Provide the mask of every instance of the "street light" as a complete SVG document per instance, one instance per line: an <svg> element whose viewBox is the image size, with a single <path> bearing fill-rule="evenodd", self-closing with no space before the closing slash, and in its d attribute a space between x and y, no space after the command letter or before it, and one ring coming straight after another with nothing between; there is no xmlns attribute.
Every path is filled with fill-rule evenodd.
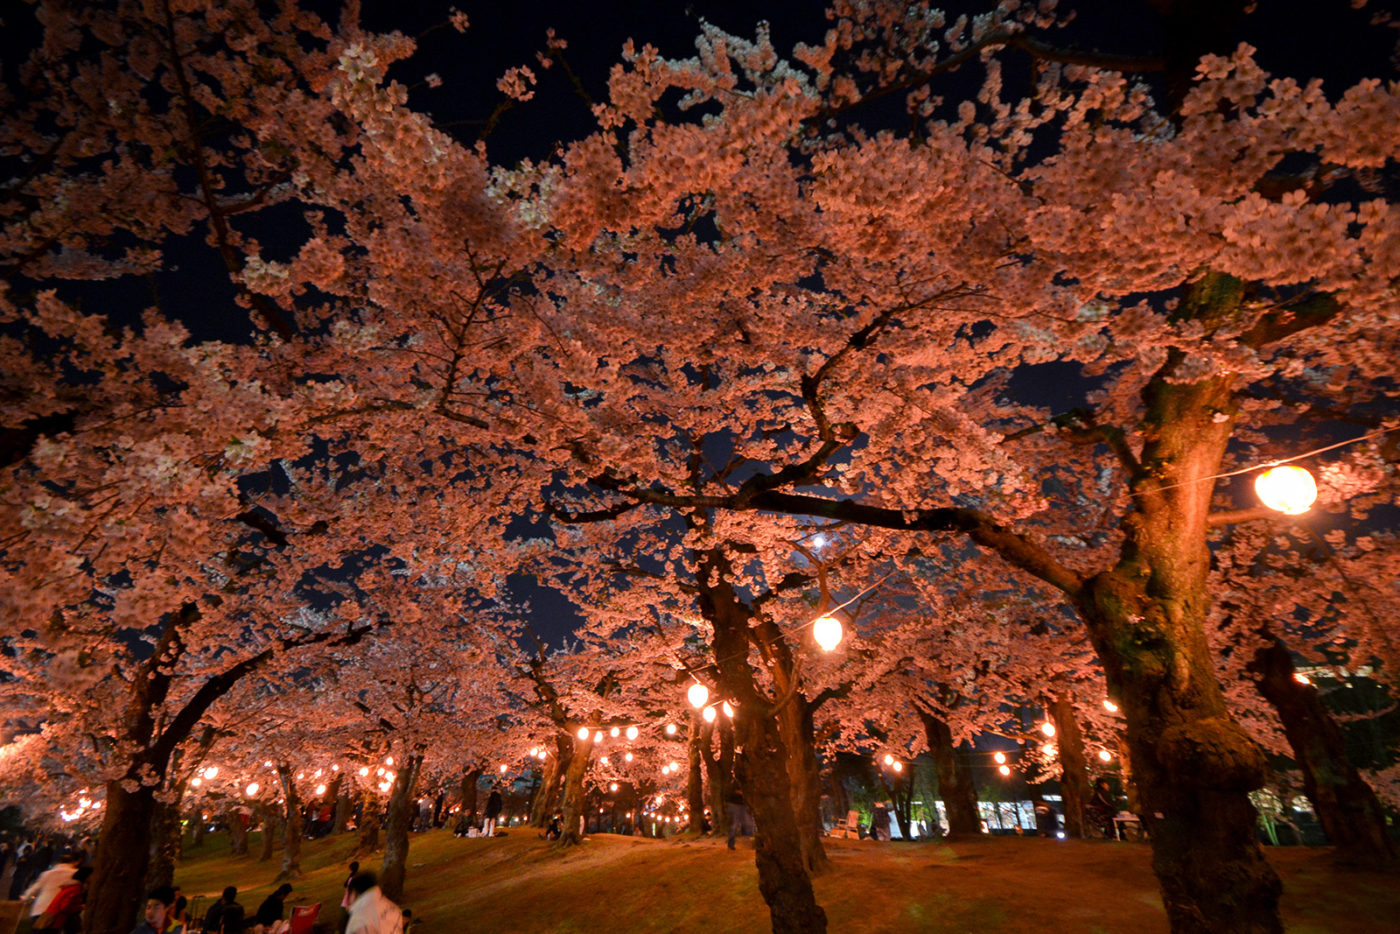
<svg viewBox="0 0 1400 934"><path fill-rule="evenodd" d="M705 707L708 700L709 694L708 688L703 684L699 682L695 682L688 688L687 693L688 700L693 707L698 709Z"/></svg>
<svg viewBox="0 0 1400 934"><path fill-rule="evenodd" d="M1298 515L1308 511L1317 498L1317 487L1312 475L1304 468L1293 466L1276 466L1265 471L1256 477L1255 490L1260 499L1267 507L1288 515Z"/></svg>

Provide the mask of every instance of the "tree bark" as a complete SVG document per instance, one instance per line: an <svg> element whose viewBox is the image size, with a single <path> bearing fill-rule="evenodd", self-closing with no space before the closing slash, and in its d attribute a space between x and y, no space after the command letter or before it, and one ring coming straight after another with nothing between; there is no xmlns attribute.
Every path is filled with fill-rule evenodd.
<svg viewBox="0 0 1400 934"><path fill-rule="evenodd" d="M821 792L820 769L815 750L814 712L800 690L794 693L786 705L779 711L778 726L783 734L794 813L801 844L804 864L809 874L820 874L831 867L822 842L823 827L820 809Z"/></svg>
<svg viewBox="0 0 1400 934"><path fill-rule="evenodd" d="M371 853L379 848L379 834L381 817L379 799L373 788L368 785L362 790L361 805L361 819L359 827L359 838L355 853L365 855Z"/></svg>
<svg viewBox="0 0 1400 934"><path fill-rule="evenodd" d="M385 834L385 850L380 876L380 887L386 897L395 902L401 901L406 873L409 844L409 834L416 811L415 791L424 755L420 753L406 757L396 774L388 805L388 817Z"/></svg>
<svg viewBox="0 0 1400 934"><path fill-rule="evenodd" d="M478 807L478 783L484 770L480 767L471 767L463 769L459 784L460 812L463 820L476 812Z"/></svg>
<svg viewBox="0 0 1400 934"><path fill-rule="evenodd" d="M530 820L531 827L546 828L554 813L559 794L559 789L562 778L561 762L565 758L557 754L546 759L542 768L541 780L533 801Z"/></svg>
<svg viewBox="0 0 1400 934"><path fill-rule="evenodd" d="M732 724L722 723L719 730L714 729L715 724L705 724L702 733L702 761L705 768L713 832L716 837L727 837L729 826L728 815L724 806L729 793L733 770L733 735ZM719 735L719 754L714 754L713 739L717 731Z"/></svg>
<svg viewBox="0 0 1400 934"><path fill-rule="evenodd" d="M126 791L123 780L114 780L107 783L103 823L96 852L84 919L84 934L127 934L134 927L146 894L144 885L149 859L149 832L157 804L152 788L140 784L132 791Z"/></svg>
<svg viewBox="0 0 1400 934"><path fill-rule="evenodd" d="M341 802L343 797L341 791L344 785L344 776L342 772L337 771L328 786L326 792L318 804L322 808L326 802L333 802L331 814L331 826L324 831L327 835L340 832L343 825L339 821L341 814Z"/></svg>
<svg viewBox="0 0 1400 934"><path fill-rule="evenodd" d="M593 745L592 732L587 739L573 738L571 755L564 777L562 830L556 846L563 847L575 845L581 842L583 834L581 820L585 815L585 796L584 779Z"/></svg>
<svg viewBox="0 0 1400 934"><path fill-rule="evenodd" d="M1284 727L1285 733L1302 773L1304 789L1340 862L1360 867L1376 867L1396 860L1396 844L1387 831L1384 811L1375 794L1349 760L1341 730L1323 702L1315 686L1297 681L1290 651L1280 639L1270 636L1267 643L1259 648L1249 666L1259 693L1274 707Z"/></svg>
<svg viewBox="0 0 1400 934"><path fill-rule="evenodd" d="M949 835L962 835L981 834L981 822L975 783L965 757L960 755L953 745L951 730L946 722L921 709L919 715L923 724L926 740L938 780L939 792L943 800Z"/></svg>
<svg viewBox="0 0 1400 934"><path fill-rule="evenodd" d="M289 764L278 762L277 771L284 797L284 807L283 832L284 843L281 869L274 881L280 882L299 877L301 873L299 862L303 829L303 819L300 801L295 784L294 775Z"/></svg>
<svg viewBox="0 0 1400 934"><path fill-rule="evenodd" d="M229 829L230 855L240 856L247 855L248 849L247 830L243 822L243 816L237 805L232 805L225 809L224 816L225 822Z"/></svg>
<svg viewBox="0 0 1400 934"><path fill-rule="evenodd" d="M332 834L338 834L344 833L352 810L352 796L344 789L343 784L336 798L336 802L333 819Z"/></svg>
<svg viewBox="0 0 1400 934"><path fill-rule="evenodd" d="M145 884L148 889L155 886L172 884L174 877L175 866L180 854L181 828L178 800L168 803L157 800L152 817L150 837L150 858Z"/></svg>
<svg viewBox="0 0 1400 934"><path fill-rule="evenodd" d="M687 805L690 817L689 830L698 835L702 830L705 805L704 788L702 778L702 742L707 736L701 716L697 713L692 713L690 736L687 746L688 761L687 784Z"/></svg>
<svg viewBox="0 0 1400 934"><path fill-rule="evenodd" d="M202 844L206 831L206 822L203 818L202 812L197 808L191 821L192 828L191 837L191 846L197 848ZM182 857L182 853L178 845L175 854L174 853L176 862Z"/></svg>
<svg viewBox="0 0 1400 934"><path fill-rule="evenodd" d="M258 862L266 862L271 860L274 854L275 841L280 829L280 819L278 813L269 805L259 807L259 812L262 818L263 827Z"/></svg>
<svg viewBox="0 0 1400 934"><path fill-rule="evenodd" d="M1084 810L1090 791L1082 732L1075 717L1073 704L1069 694L1057 694L1048 708L1056 729L1055 736L1061 768L1060 784L1063 802L1065 835L1070 838L1081 839L1085 836Z"/></svg>
<svg viewBox="0 0 1400 934"><path fill-rule="evenodd" d="M757 830L755 855L761 893L769 908L773 934L824 934L827 917L816 901L804 860L787 771L788 754L774 714L755 684L752 670L748 662L751 610L741 602L729 582L729 564L719 548L702 553L696 578L701 611L714 628L714 650L722 691L740 702L734 721L736 743L741 745L747 776L743 791L747 806L752 810Z"/></svg>

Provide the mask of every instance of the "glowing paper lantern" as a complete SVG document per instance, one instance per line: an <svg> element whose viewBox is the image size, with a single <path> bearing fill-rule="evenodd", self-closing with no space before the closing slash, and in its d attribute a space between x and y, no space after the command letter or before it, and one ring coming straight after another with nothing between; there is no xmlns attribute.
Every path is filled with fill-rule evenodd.
<svg viewBox="0 0 1400 934"><path fill-rule="evenodd" d="M732 719L734 715L734 708L726 701L721 704L723 713L728 717Z"/></svg>
<svg viewBox="0 0 1400 934"><path fill-rule="evenodd" d="M1307 675L1300 672L1295 672L1293 677L1296 682L1303 685L1309 685L1311 682Z"/></svg>
<svg viewBox="0 0 1400 934"><path fill-rule="evenodd" d="M217 777L219 770L217 766L210 766L205 771L205 777L212 780Z"/></svg>
<svg viewBox="0 0 1400 934"><path fill-rule="evenodd" d="M1053 723L1047 721L1041 724L1040 729L1043 734L1048 737L1053 737L1056 733L1056 729Z"/></svg>
<svg viewBox="0 0 1400 934"><path fill-rule="evenodd" d="M716 718L716 713L714 707L705 707L702 712L702 717L707 722L714 722Z"/></svg>
<svg viewBox="0 0 1400 934"><path fill-rule="evenodd" d="M202 778L197 776L192 778L190 782L191 786L196 787L200 787L203 782Z"/></svg>
<svg viewBox="0 0 1400 934"><path fill-rule="evenodd" d="M821 649L825 651L831 651L839 645L843 636L843 629L840 621L830 616L822 616L813 622L813 637Z"/></svg>
<svg viewBox="0 0 1400 934"><path fill-rule="evenodd" d="M610 729L610 737L616 738L620 736L620 728L615 726Z"/></svg>
<svg viewBox="0 0 1400 934"><path fill-rule="evenodd" d="M618 782L611 782L609 786L611 792L616 792L619 788Z"/></svg>
<svg viewBox="0 0 1400 934"><path fill-rule="evenodd" d="M633 755L631 752L627 752L624 756L625 762L629 762L633 761Z"/></svg>
<svg viewBox="0 0 1400 934"><path fill-rule="evenodd" d="M532 747L527 754L532 758L537 756L538 752L538 747Z"/></svg>
<svg viewBox="0 0 1400 934"><path fill-rule="evenodd" d="M1255 490L1261 501L1270 508L1288 515L1298 515L1307 511L1317 499L1316 484L1311 474L1304 468L1293 466L1281 466L1271 468L1258 475L1255 481Z"/></svg>
<svg viewBox="0 0 1400 934"><path fill-rule="evenodd" d="M324 784L319 784L315 789L314 794L317 796L321 796L325 794L327 786Z"/></svg>
<svg viewBox="0 0 1400 934"><path fill-rule="evenodd" d="M903 764L899 761L892 762L892 767L893 771L897 772L901 772L903 768Z"/></svg>
<svg viewBox="0 0 1400 934"><path fill-rule="evenodd" d="M674 735L677 731L676 724L672 723L668 723L665 728L666 735Z"/></svg>
<svg viewBox="0 0 1400 934"><path fill-rule="evenodd" d="M364 766L359 769L359 775L362 777L367 777L370 771L368 766Z"/></svg>
<svg viewBox="0 0 1400 934"><path fill-rule="evenodd" d="M638 738L639 732L638 727L634 726L629 726L626 731L626 738L629 740L634 740Z"/></svg>
<svg viewBox="0 0 1400 934"><path fill-rule="evenodd" d="M889 766L895 762L894 757L890 754L886 754L883 758L884 765Z"/></svg>
<svg viewBox="0 0 1400 934"><path fill-rule="evenodd" d="M1111 700L1106 698L1103 702L1103 706L1108 712L1113 713L1118 712L1118 705Z"/></svg>
<svg viewBox="0 0 1400 934"><path fill-rule="evenodd" d="M708 688L703 683L695 682L687 689L687 697L691 705L695 708L703 708L707 703L709 696Z"/></svg>
<svg viewBox="0 0 1400 934"><path fill-rule="evenodd" d="M603 739L604 734L601 730L594 732L594 743L601 743Z"/></svg>
<svg viewBox="0 0 1400 934"><path fill-rule="evenodd" d="M589 735L589 731L587 727L580 727L577 732L577 736L579 740L587 740Z"/></svg>
<svg viewBox="0 0 1400 934"><path fill-rule="evenodd" d="M1108 750L1105 749L1098 752L1098 756L1100 760L1106 763L1111 761L1112 755Z"/></svg>
<svg viewBox="0 0 1400 934"><path fill-rule="evenodd" d="M1046 756L1051 757L1055 756L1057 751L1055 745L1051 743L1047 743L1042 746L1042 751Z"/></svg>
<svg viewBox="0 0 1400 934"><path fill-rule="evenodd" d="M260 785L256 782L250 782L245 789L247 796L251 797L257 795L260 789Z"/></svg>
<svg viewBox="0 0 1400 934"><path fill-rule="evenodd" d="M606 756L602 756L600 760L601 765L605 766L609 765L609 758Z"/></svg>
<svg viewBox="0 0 1400 934"><path fill-rule="evenodd" d="M1006 762L1006 757L1004 753L1000 752L996 752L994 755L994 761L998 763L998 764L1002 764Z"/></svg>
<svg viewBox="0 0 1400 934"><path fill-rule="evenodd" d="M392 756L388 756L385 760L385 765L391 767L393 766L394 760Z"/></svg>
<svg viewBox="0 0 1400 934"><path fill-rule="evenodd" d="M1001 775L1005 777L1010 775L1010 770L1009 766L1005 765L1000 765L998 770Z"/></svg>
<svg viewBox="0 0 1400 934"><path fill-rule="evenodd" d="M507 772L507 765L502 763L499 767L499 772L503 774Z"/></svg>

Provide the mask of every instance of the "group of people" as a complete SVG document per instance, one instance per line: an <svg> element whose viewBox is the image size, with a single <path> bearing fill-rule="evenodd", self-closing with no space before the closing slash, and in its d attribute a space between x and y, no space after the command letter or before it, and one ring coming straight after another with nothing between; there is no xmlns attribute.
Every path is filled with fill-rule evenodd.
<svg viewBox="0 0 1400 934"><path fill-rule="evenodd" d="M454 835L458 837L490 837L495 836L499 819L503 809L503 800L499 782L492 789L487 799L485 810L479 824L475 810L468 812L464 810L454 829Z"/></svg>
<svg viewBox="0 0 1400 934"><path fill-rule="evenodd" d="M203 920L203 931L207 934L242 934L249 931L259 934L277 934L287 928L286 911L286 899L294 889L290 884L283 883L265 898L251 918L247 914L246 910L237 900L237 889L233 886L226 887L219 898L207 911ZM158 901L164 893L158 888L152 892L147 903L148 921L155 907L151 902ZM172 928L168 927L155 927L157 934L170 934Z"/></svg>

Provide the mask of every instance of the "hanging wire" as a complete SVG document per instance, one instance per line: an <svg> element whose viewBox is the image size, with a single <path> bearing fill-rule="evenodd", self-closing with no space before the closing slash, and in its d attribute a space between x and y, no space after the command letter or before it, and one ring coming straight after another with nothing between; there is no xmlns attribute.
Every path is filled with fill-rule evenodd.
<svg viewBox="0 0 1400 934"><path fill-rule="evenodd" d="M1235 470L1155 488L1158 492L1193 484L1231 477L1286 464L1332 450L1380 436L1392 431L1400 430L1400 425L1373 430L1360 436L1318 448L1285 458L1278 459L1241 468Z"/></svg>

